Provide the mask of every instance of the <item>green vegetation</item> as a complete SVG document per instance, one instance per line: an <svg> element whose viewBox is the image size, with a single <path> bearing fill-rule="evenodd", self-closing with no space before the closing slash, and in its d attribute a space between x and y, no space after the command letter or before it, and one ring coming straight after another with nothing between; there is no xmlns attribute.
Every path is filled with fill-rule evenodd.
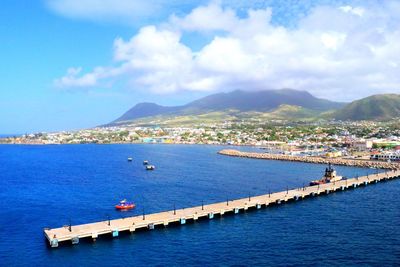
<svg viewBox="0 0 400 267"><path fill-rule="evenodd" d="M238 92L229 94L219 94L210 96L194 102L183 109L178 111L174 109L155 105L155 104L141 104L134 108L136 118L124 121L119 121L114 125L127 125L150 126L158 125L169 126L180 126L184 127L202 124L218 124L226 122L251 122L255 124L267 122L276 123L280 121L283 123L306 122L310 123L320 121L329 121L333 119L345 121L389 121L400 117L400 95L394 94L390 94L376 95L352 102L344 106L339 105L332 102L323 109L314 108L324 102L320 99L309 108L307 104L303 103L308 101L315 102L316 99L300 93L299 98L302 100L301 105L295 104L281 104L271 108L265 108L269 105L272 107L272 103L264 99L261 104L256 101L258 95L251 95L252 98L245 101L240 102L240 96L244 98L249 97L248 93ZM159 111L156 115L149 113L147 109ZM283 99L288 102L296 102L292 99ZM232 101L232 106L239 106L227 108ZM279 91L280 95L286 91ZM293 94L297 91L289 91ZM265 97L265 95L260 95L260 97ZM237 105L238 101L242 105ZM148 109L148 105L152 107ZM139 107L141 112L138 112Z"/></svg>
<svg viewBox="0 0 400 267"><path fill-rule="evenodd" d="M140 126L162 125L165 126L189 126L203 124L210 124L214 123L218 124L226 122L254 122L254 125L265 122L278 121L313 121L317 120L320 113L316 111L311 110L298 106L282 105L277 108L269 112L259 112L255 111L243 112L231 109L223 111L208 112L203 114L195 115L161 115L143 118L135 120L130 123Z"/></svg>
<svg viewBox="0 0 400 267"><path fill-rule="evenodd" d="M381 95L375 95L355 101L347 105L341 109L337 111L332 114L334 118L341 120L382 120L387 121L395 118L400 116L400 95L394 94L383 94Z"/></svg>

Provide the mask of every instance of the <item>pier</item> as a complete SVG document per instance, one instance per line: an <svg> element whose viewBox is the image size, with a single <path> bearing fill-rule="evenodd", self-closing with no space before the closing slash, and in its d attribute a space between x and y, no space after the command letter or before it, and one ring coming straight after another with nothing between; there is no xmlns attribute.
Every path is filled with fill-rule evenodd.
<svg viewBox="0 0 400 267"><path fill-rule="evenodd" d="M224 216L224 214L235 214L243 212L249 209L258 209L265 208L271 205L278 205L290 201L298 201L308 197L314 197L328 194L332 192L365 186L383 181L400 178L400 170L393 170L375 174L343 180L325 184L312 186L308 186L255 196L250 196L245 198L187 208L142 215L125 218L102 221L87 224L77 225L72 225L51 229L48 228L44 229L44 234L48 241L51 247L58 247L60 243L70 242L77 245L82 238L91 238L94 242L98 237L107 235L117 238L120 232L128 232L133 233L137 230L144 229L152 230L157 226L167 227L170 224L184 224L193 222L199 219L212 219L217 216Z"/></svg>

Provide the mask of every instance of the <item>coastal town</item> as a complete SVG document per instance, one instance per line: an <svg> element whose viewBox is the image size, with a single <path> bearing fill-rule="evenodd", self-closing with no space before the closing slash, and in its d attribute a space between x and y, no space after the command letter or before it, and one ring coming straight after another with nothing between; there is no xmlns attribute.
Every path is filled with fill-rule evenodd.
<svg viewBox="0 0 400 267"><path fill-rule="evenodd" d="M109 144L113 143L182 144L233 145L240 146L254 146L271 153L298 156L322 156L332 158L340 157L394 161L400 160L400 129L397 123L384 123L367 121L359 122L340 122L286 123L274 122L257 124L243 121L241 122L230 122L184 126L153 126L131 125L100 127L75 131L66 131L50 133L38 133L15 136L0 139L0 143L7 144L25 144L42 145L65 144Z"/></svg>

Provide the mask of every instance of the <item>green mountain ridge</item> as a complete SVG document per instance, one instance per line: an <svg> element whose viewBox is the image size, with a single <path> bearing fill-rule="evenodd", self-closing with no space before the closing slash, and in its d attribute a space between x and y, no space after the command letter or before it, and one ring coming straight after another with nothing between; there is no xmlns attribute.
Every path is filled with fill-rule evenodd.
<svg viewBox="0 0 400 267"><path fill-rule="evenodd" d="M374 95L358 100L352 102L348 104L342 108L336 111L332 115L332 117L338 120L349 120L353 121L366 120L381 120L385 121L400 117L400 95L396 94L381 94L377 95Z"/></svg>
<svg viewBox="0 0 400 267"><path fill-rule="evenodd" d="M134 124L140 126L164 125L173 126L188 126L198 124L204 124L228 122L251 121L289 120L315 120L318 116L319 113L299 106L282 105L272 111L268 112L249 111L243 112L232 109L220 111L213 111L200 114L190 115L159 115L137 119L133 121Z"/></svg>
<svg viewBox="0 0 400 267"><path fill-rule="evenodd" d="M298 118L314 116L322 112L342 107L345 103L336 102L318 98L305 91L301 91L290 89L282 89L278 90L269 90L248 92L239 90L227 93L219 93L207 96L182 106L161 106L154 103L139 103L108 125L118 125L129 124L136 121L147 121L158 118L189 117L196 119L192 116L210 117L210 114L218 114L221 116L230 116L239 119L243 117L249 117L245 114L252 114L255 116L260 116L266 119L271 118L277 118L284 119L285 117L294 118ZM209 116L204 115L209 113Z"/></svg>
<svg viewBox="0 0 400 267"><path fill-rule="evenodd" d="M182 106L166 107L151 103L142 103L137 105L109 125L124 125L128 124L143 125L172 125L176 126L209 123L248 121L270 121L274 120L287 121L313 121L322 119L327 120L357 121L364 120L377 120L386 121L400 117L400 94L386 94L374 95L346 104L316 98L307 92L288 89L255 92L236 91L229 93L222 93L211 95Z"/></svg>

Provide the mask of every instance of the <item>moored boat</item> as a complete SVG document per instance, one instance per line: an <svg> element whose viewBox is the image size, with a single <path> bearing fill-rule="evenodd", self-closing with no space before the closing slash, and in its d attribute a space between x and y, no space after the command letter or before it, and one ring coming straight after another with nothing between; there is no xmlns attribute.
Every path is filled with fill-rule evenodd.
<svg viewBox="0 0 400 267"><path fill-rule="evenodd" d="M319 180L315 180L310 182L310 186L324 184L339 181L343 179L343 177L337 175L335 170L332 168L330 163L329 162L328 168L326 168L324 176Z"/></svg>
<svg viewBox="0 0 400 267"><path fill-rule="evenodd" d="M154 170L155 168L155 166L153 165L146 165L146 170Z"/></svg>
<svg viewBox="0 0 400 267"><path fill-rule="evenodd" d="M143 163L143 165L148 165L149 164L148 160L144 160Z"/></svg>

